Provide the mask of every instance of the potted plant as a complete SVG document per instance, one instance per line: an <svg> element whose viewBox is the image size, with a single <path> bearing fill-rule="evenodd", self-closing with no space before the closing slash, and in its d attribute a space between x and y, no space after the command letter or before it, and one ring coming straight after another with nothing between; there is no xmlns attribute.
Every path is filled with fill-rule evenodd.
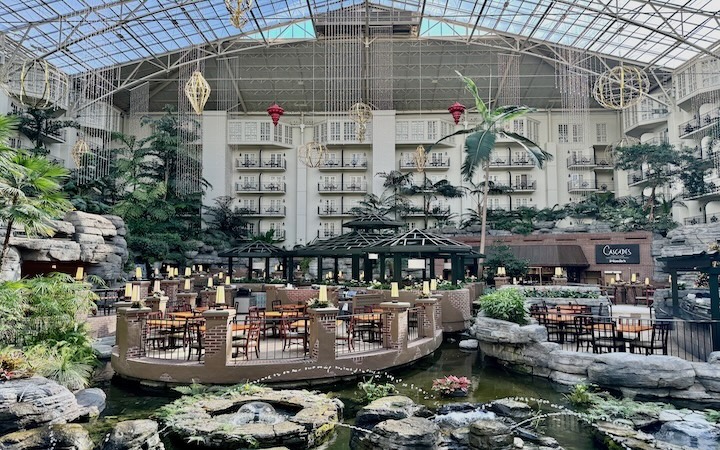
<svg viewBox="0 0 720 450"><path fill-rule="evenodd" d="M315 297L316 298L312 298L307 301L307 308L316 309L333 307L334 305L328 300L320 300L319 298Z"/></svg>
<svg viewBox="0 0 720 450"><path fill-rule="evenodd" d="M452 375L433 380L431 391L440 393L440 395L450 397L462 397L467 396L470 384L470 380L465 376L459 377Z"/></svg>

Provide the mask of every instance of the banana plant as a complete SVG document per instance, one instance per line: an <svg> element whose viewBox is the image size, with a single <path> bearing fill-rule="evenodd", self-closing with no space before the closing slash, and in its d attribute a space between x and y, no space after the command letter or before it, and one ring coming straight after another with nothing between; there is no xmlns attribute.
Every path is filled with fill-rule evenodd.
<svg viewBox="0 0 720 450"><path fill-rule="evenodd" d="M501 128L503 123L525 115L535 110L525 106L502 106L492 109L484 102L480 96L477 86L473 80L456 71L464 82L466 90L470 92L475 102L475 111L479 118L477 125L472 128L459 130L436 141L427 151L431 151L432 147L445 140L457 135L466 135L464 147L465 156L461 169L461 173L466 181L472 181L478 167L483 166L485 171L485 180L489 180L489 167L490 157L498 138L508 139L518 144L525 149L535 163L537 167L542 168L545 162L553 159L552 155L540 148L538 144L517 133L506 131ZM482 219L480 253L484 253L485 247L487 212L487 203L489 183L485 182L481 211Z"/></svg>

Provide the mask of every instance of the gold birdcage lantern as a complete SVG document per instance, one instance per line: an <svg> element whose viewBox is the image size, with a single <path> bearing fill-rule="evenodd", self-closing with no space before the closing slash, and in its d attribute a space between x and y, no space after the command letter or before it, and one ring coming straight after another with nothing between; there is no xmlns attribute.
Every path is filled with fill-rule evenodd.
<svg viewBox="0 0 720 450"><path fill-rule="evenodd" d="M232 25L241 30L248 21L247 16L253 5L253 0L225 0L225 5L230 15L230 21Z"/></svg>
<svg viewBox="0 0 720 450"><path fill-rule="evenodd" d="M205 105L210 96L211 90L210 85L199 70L193 72L185 86L185 93L193 109L198 115L202 114Z"/></svg>
<svg viewBox="0 0 720 450"><path fill-rule="evenodd" d="M421 173L424 172L428 159L428 155L423 145L419 145L416 149L412 157L413 161L417 171Z"/></svg>
<svg viewBox="0 0 720 450"><path fill-rule="evenodd" d="M76 141L71 150L71 156L76 166L76 167L80 167L82 162L83 155L90 153L90 148L88 143L84 139L80 137Z"/></svg>
<svg viewBox="0 0 720 450"><path fill-rule="evenodd" d="M628 66L621 65L608 70L599 76L594 86L593 95L597 102L605 108L615 110L623 110L639 103L649 90L649 80L647 75L642 69Z"/></svg>
<svg viewBox="0 0 720 450"><path fill-rule="evenodd" d="M315 168L320 166L327 154L327 149L325 145L315 141L311 141L299 147L298 156L300 162L307 167L311 167Z"/></svg>
<svg viewBox="0 0 720 450"><path fill-rule="evenodd" d="M362 102L358 102L351 106L348 112L349 118L356 123L356 136L359 142L363 142L365 138L365 134L367 130L367 125L372 117L372 110L370 106Z"/></svg>

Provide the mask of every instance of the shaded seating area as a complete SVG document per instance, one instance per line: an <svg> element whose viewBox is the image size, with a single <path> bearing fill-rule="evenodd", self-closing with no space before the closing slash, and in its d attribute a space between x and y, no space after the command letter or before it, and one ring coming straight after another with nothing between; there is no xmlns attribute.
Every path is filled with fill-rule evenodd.
<svg viewBox="0 0 720 450"><path fill-rule="evenodd" d="M292 260L291 253L280 247L265 242L257 241L252 241L217 254L219 257L228 258L228 274L234 274L234 265L243 259L247 260L247 278L251 280L255 279L253 271L253 264L255 260L261 260L265 263L263 272L266 276L258 278L268 282L271 277L271 260L277 260L282 262L285 278L290 280L292 277Z"/></svg>

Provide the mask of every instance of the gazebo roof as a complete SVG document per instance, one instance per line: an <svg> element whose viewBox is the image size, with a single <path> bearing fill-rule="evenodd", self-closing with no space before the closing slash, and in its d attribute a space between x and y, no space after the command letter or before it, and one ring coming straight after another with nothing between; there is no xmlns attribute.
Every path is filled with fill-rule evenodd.
<svg viewBox="0 0 720 450"><path fill-rule="evenodd" d="M365 253L367 248L382 239L385 235L354 230L354 231L329 239L325 240L316 241L302 248L295 250L295 254L299 256L337 256L342 257L350 254Z"/></svg>
<svg viewBox="0 0 720 450"><path fill-rule="evenodd" d="M402 223L377 214L369 214L367 215L361 216L354 219L343 224L343 227L354 229L396 229L401 227L405 224Z"/></svg>
<svg viewBox="0 0 720 450"><path fill-rule="evenodd" d="M447 237L435 234L427 230L420 230L416 228L407 232L399 234L380 240L370 247L365 249L367 252L380 253L401 253L406 254L410 253L429 254L462 254L480 257L483 256L473 250L471 246L449 238Z"/></svg>
<svg viewBox="0 0 720 450"><path fill-rule="evenodd" d="M233 248L224 252L218 253L218 257L234 257L257 258L277 257L286 255L288 253L286 250L271 244L259 241L252 241Z"/></svg>
<svg viewBox="0 0 720 450"><path fill-rule="evenodd" d="M687 254L659 257L657 260L666 264L666 269L678 271L701 271L708 268L713 267L713 262L720 262L720 252L716 251L700 251L702 252L691 254Z"/></svg>

